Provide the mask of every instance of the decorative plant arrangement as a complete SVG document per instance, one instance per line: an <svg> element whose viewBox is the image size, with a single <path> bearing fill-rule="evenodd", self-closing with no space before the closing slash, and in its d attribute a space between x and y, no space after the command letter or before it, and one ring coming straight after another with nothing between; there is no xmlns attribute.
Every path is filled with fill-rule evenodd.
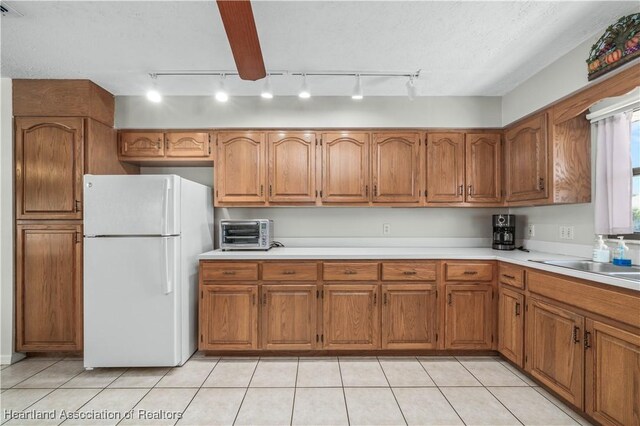
<svg viewBox="0 0 640 426"><path fill-rule="evenodd" d="M614 24L608 27L605 32L600 38L592 47L587 61L588 67L588 79L592 80L601 76L625 63L635 58L640 56L640 13L636 13L621 18Z"/></svg>

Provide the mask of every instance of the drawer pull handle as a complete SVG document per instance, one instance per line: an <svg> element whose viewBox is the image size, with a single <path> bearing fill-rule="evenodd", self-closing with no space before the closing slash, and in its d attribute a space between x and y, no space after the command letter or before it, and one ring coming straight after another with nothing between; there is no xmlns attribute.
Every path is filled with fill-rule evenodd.
<svg viewBox="0 0 640 426"><path fill-rule="evenodd" d="M476 271L464 271L463 275L475 275L479 273Z"/></svg>
<svg viewBox="0 0 640 426"><path fill-rule="evenodd" d="M575 326L574 325L572 336L573 343L580 343L580 341L578 335L579 331L580 331L579 327ZM585 348L587 344L585 340Z"/></svg>
<svg viewBox="0 0 640 426"><path fill-rule="evenodd" d="M223 274L226 275L234 275L237 273L234 271L224 271Z"/></svg>
<svg viewBox="0 0 640 426"><path fill-rule="evenodd" d="M518 302L516 302L515 307L515 316L519 316L520 314L520 303Z"/></svg>
<svg viewBox="0 0 640 426"><path fill-rule="evenodd" d="M584 336L584 347L585 349L589 349L591 346L591 333L587 331L585 331Z"/></svg>
<svg viewBox="0 0 640 426"><path fill-rule="evenodd" d="M452 294L450 293L446 296L448 296L448 305L452 305Z"/></svg>
<svg viewBox="0 0 640 426"><path fill-rule="evenodd" d="M387 292L383 293L383 304L386 305L387 305L387 293L385 293Z"/></svg>
<svg viewBox="0 0 640 426"><path fill-rule="evenodd" d="M284 276L285 275L295 275L296 273L295 271L291 270L286 270L282 272Z"/></svg>
<svg viewBox="0 0 640 426"><path fill-rule="evenodd" d="M404 271L403 274L406 275L415 275L418 273L415 271Z"/></svg>
<svg viewBox="0 0 640 426"><path fill-rule="evenodd" d="M515 279L515 276L506 274L502 274L503 277L509 279L513 279L511 280Z"/></svg>
<svg viewBox="0 0 640 426"><path fill-rule="evenodd" d="M373 306L377 306L377 293L374 293L373 302Z"/></svg>
<svg viewBox="0 0 640 426"><path fill-rule="evenodd" d="M357 274L357 271L353 270L346 270L345 269L344 274L349 275L353 275Z"/></svg>

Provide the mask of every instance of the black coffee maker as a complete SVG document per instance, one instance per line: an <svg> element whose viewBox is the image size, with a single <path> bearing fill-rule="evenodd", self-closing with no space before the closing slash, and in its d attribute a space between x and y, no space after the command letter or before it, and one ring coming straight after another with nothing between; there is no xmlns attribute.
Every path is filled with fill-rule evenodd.
<svg viewBox="0 0 640 426"><path fill-rule="evenodd" d="M498 250L515 250L515 215L504 215L500 214L498 215L493 215L493 239L492 248Z"/></svg>

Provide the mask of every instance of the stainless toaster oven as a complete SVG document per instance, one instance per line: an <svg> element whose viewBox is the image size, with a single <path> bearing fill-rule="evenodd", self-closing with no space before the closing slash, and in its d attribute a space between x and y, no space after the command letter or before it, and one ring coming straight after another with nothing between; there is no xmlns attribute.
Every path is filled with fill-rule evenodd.
<svg viewBox="0 0 640 426"><path fill-rule="evenodd" d="M226 220L224 219L220 221L219 232L219 246L223 251L230 250L270 250L273 240L273 221L266 219L238 220Z"/></svg>

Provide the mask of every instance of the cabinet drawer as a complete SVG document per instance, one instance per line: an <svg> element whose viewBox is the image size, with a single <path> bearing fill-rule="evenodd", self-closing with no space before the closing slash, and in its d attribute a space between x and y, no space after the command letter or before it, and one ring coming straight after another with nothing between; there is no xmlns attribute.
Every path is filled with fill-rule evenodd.
<svg viewBox="0 0 640 426"><path fill-rule="evenodd" d="M491 263L447 263L445 266L445 279L448 281L491 281L493 278L493 271L494 265Z"/></svg>
<svg viewBox="0 0 640 426"><path fill-rule="evenodd" d="M263 264L262 279L268 281L313 281L317 280L317 264L313 262L293 263L277 262L279 263L267 263Z"/></svg>
<svg viewBox="0 0 640 426"><path fill-rule="evenodd" d="M382 264L382 280L389 281L436 281L436 263L403 262L386 262Z"/></svg>
<svg viewBox="0 0 640 426"><path fill-rule="evenodd" d="M524 289L524 269L513 265L500 263L499 268L499 282L503 284L508 285L522 289Z"/></svg>
<svg viewBox="0 0 640 426"><path fill-rule="evenodd" d="M323 278L327 281L353 281L374 280L378 280L378 263L341 263L324 263Z"/></svg>
<svg viewBox="0 0 640 426"><path fill-rule="evenodd" d="M230 281L253 280L258 280L258 264L251 262L236 262L238 263L223 262L207 263L203 263L201 268L203 281Z"/></svg>

